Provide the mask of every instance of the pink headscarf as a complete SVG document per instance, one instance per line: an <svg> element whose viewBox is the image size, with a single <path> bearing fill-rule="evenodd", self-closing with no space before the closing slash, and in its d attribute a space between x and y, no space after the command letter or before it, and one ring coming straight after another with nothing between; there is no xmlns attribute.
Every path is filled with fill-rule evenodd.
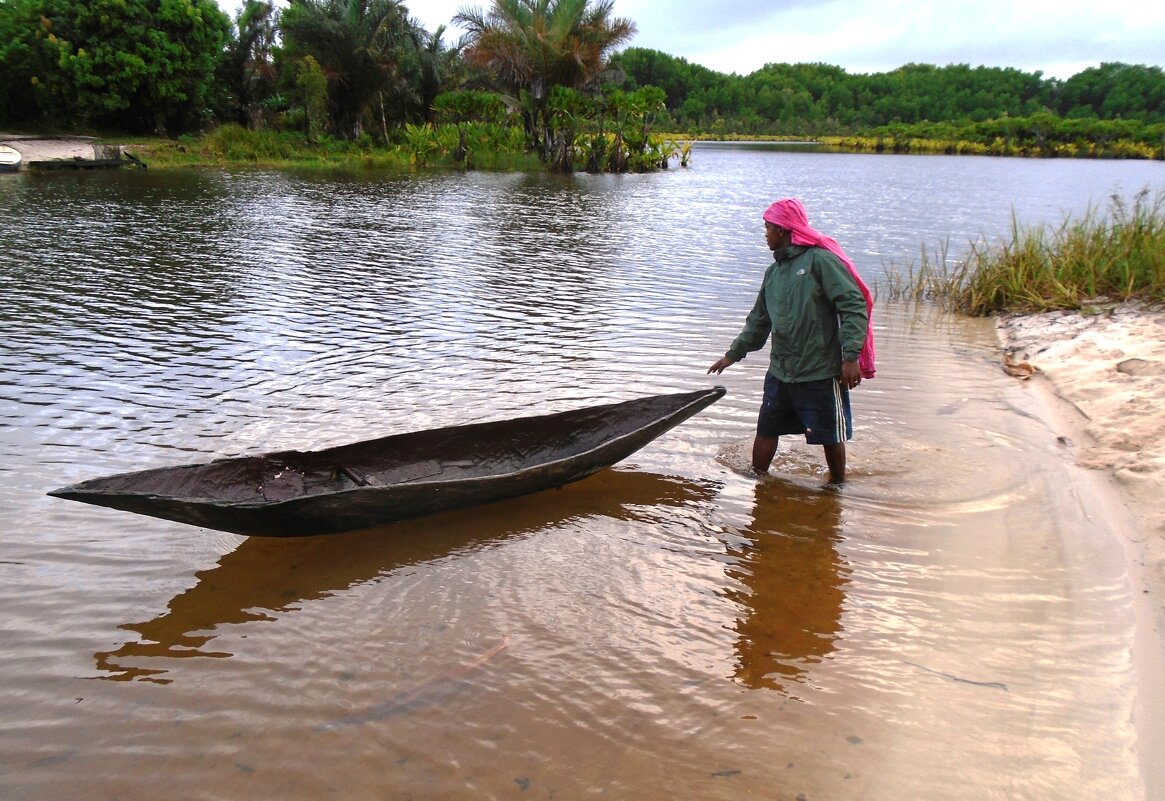
<svg viewBox="0 0 1165 801"><path fill-rule="evenodd" d="M869 289L857 272L854 265L835 240L818 232L809 226L806 212L802 203L794 198L785 198L774 203L766 209L763 215L764 220L791 232L793 245L821 247L835 254L847 267L865 298L869 320L866 338L858 360L859 367L863 378L874 378L876 371L872 318L873 298Z"/></svg>

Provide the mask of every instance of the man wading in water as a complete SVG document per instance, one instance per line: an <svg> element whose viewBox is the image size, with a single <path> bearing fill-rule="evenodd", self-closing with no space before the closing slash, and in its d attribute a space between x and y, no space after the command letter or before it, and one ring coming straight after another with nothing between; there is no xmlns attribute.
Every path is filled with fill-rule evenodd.
<svg viewBox="0 0 1165 801"><path fill-rule="evenodd" d="M872 295L836 241L810 228L803 204L792 197L772 204L763 214L766 242L776 259L766 272L756 301L740 333L724 356L711 365L707 372L717 374L764 345L771 335L771 351L752 454L752 467L760 475L767 472L776 453L780 434L804 434L807 444L822 444L831 482L844 482L846 466L845 442L853 437L849 390L875 375L873 336L870 321Z"/></svg>

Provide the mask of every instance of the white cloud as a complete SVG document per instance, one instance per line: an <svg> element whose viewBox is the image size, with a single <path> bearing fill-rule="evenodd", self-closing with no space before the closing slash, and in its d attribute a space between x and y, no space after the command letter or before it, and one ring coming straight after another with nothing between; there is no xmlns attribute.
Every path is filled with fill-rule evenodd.
<svg viewBox="0 0 1165 801"><path fill-rule="evenodd" d="M1016 68L1062 78L1106 60L1161 65L1165 35L1165 13L1142 6L1104 7L1084 2L991 0L969 3L845 0L809 4L800 2L696 4L690 7L650 0L616 0L616 12L634 18L641 31L631 45L656 49L720 71L748 73L770 62L825 62L856 72L883 72L911 62L941 65L956 63Z"/></svg>

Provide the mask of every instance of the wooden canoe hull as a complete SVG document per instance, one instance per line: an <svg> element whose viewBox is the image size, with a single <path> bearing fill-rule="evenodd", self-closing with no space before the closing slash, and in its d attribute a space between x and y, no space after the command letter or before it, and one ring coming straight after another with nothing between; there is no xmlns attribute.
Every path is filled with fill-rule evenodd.
<svg viewBox="0 0 1165 801"><path fill-rule="evenodd" d="M559 413L407 433L316 451L290 451L220 460L204 464L139 471L100 478L56 490L49 495L248 536L291 537L327 534L378 526L439 511L489 502L562 486L612 466L725 395L723 386L697 392L660 395Z"/></svg>

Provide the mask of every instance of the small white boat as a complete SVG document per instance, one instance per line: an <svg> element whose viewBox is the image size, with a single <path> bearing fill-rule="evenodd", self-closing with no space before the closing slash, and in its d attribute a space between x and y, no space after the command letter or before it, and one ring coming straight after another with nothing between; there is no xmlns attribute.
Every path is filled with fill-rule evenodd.
<svg viewBox="0 0 1165 801"><path fill-rule="evenodd" d="M5 145L0 145L0 172L14 172L19 169L22 159L21 153L12 147Z"/></svg>

